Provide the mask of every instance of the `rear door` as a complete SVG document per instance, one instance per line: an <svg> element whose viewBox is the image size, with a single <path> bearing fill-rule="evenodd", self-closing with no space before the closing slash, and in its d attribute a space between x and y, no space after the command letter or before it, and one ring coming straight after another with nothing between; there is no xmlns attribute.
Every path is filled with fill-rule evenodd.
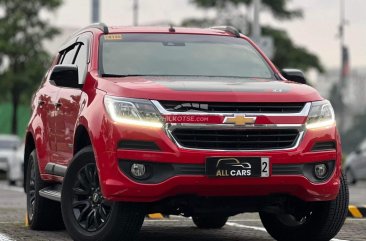
<svg viewBox="0 0 366 241"><path fill-rule="evenodd" d="M39 161L42 167L48 162L53 162L55 158L56 152L56 144L55 129L56 125L55 121L56 113L56 108L54 103L58 102L57 101L60 88L53 84L49 79L50 72L47 72L45 81L37 92L35 96L34 107L34 111L38 114L35 114L39 117L41 128L35 130L37 131L36 135L41 136L41 144L38 149L38 153Z"/></svg>

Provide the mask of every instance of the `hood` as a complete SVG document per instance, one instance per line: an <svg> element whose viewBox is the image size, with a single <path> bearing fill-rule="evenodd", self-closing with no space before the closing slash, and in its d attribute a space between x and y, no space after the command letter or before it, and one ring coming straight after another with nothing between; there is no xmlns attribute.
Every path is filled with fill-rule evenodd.
<svg viewBox="0 0 366 241"><path fill-rule="evenodd" d="M311 101L322 100L322 98L315 89L309 86L288 81L246 78L201 77L155 77L144 76L142 77L99 78L98 79L97 88L107 92L108 95L157 100L192 101L238 102L307 102Z"/></svg>

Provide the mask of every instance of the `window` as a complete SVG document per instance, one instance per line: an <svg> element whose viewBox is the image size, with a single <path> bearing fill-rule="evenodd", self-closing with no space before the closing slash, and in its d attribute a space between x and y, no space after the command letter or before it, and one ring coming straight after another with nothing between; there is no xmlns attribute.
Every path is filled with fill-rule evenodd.
<svg viewBox="0 0 366 241"><path fill-rule="evenodd" d="M201 35L179 34L124 34L119 38L101 38L101 48L102 50L100 58L101 74L118 76L133 75L184 76L204 76L227 77L256 78L262 78L269 79L275 76L267 63L253 46L247 41L243 39L224 36Z"/></svg>

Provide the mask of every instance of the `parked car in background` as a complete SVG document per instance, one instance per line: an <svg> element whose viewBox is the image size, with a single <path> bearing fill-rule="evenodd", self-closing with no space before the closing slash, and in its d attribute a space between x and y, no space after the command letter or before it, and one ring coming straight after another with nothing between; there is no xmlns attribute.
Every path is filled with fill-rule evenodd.
<svg viewBox="0 0 366 241"><path fill-rule="evenodd" d="M348 182L351 184L356 184L358 180L362 179L366 179L366 140L364 140L359 146L359 147L354 150L347 158L343 168L344 168L347 178Z"/></svg>
<svg viewBox="0 0 366 241"><path fill-rule="evenodd" d="M15 135L0 135L0 170L7 172L7 177L9 184L14 185L17 181L22 179L22 169L23 161L22 152L24 152L24 146L19 138ZM23 148L20 147L23 146Z"/></svg>
<svg viewBox="0 0 366 241"><path fill-rule="evenodd" d="M21 183L22 186L23 184L23 180L24 174L23 176L24 168L24 142L22 142L18 147L15 153L15 157L13 161L9 162L9 168L7 178L10 186L11 185L15 185Z"/></svg>

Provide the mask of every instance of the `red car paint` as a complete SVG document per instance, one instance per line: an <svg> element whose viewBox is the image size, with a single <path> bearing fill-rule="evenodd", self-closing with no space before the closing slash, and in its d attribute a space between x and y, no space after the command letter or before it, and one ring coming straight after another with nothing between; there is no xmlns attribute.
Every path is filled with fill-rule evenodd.
<svg viewBox="0 0 366 241"><path fill-rule="evenodd" d="M251 40L242 35L241 37L253 45L272 69L283 80L254 80L246 85L258 85L264 90L260 93L255 92L185 91L169 88L153 78L143 77L103 78L98 74L99 40L103 34L101 30L90 28L83 32L91 32L90 47L90 61L87 66L85 83L81 89L55 87L48 81L53 67L57 64L60 56L56 57L48 73L34 96L32 106L33 111L26 134L33 138L37 152L41 176L44 180L62 182L62 177L46 174L45 168L48 163L53 163L67 167L73 157L77 140L76 131L81 126L87 130L95 154L102 191L105 198L116 201L151 202L174 196L190 194L201 196L264 196L278 193L291 195L307 201L318 201L333 200L337 196L340 183L339 179L341 171L341 149L339 136L335 125L322 129L306 130L297 148L286 150L262 151L230 151L220 152L213 150L192 150L179 147L169 137L164 129L137 126L113 122L105 111L104 102L104 95L152 100L220 102L276 103L299 102L307 103L324 100L312 87L285 80L271 62ZM175 176L156 184L143 184L129 178L118 168L118 159L124 159L164 163L195 164L204 164L207 157L269 157L271 165L321 162L325 160L336 160L336 167L330 178L323 182L315 183L301 175L281 175L264 178L210 178L204 175L195 175ZM258 116L254 125L283 124L305 124L307 116L272 116ZM155 142L161 151L134 150L118 149L117 144L122 139ZM168 28L115 28L111 27L108 33L160 33L169 34ZM225 31L177 28L174 34L190 34L232 36ZM312 148L316 142L336 141L336 149L313 152ZM202 124L223 124L223 116L211 114ZM196 121L176 120L173 115L165 116L166 123L201 123ZM271 86L285 87L290 90L283 92L274 92Z"/></svg>

